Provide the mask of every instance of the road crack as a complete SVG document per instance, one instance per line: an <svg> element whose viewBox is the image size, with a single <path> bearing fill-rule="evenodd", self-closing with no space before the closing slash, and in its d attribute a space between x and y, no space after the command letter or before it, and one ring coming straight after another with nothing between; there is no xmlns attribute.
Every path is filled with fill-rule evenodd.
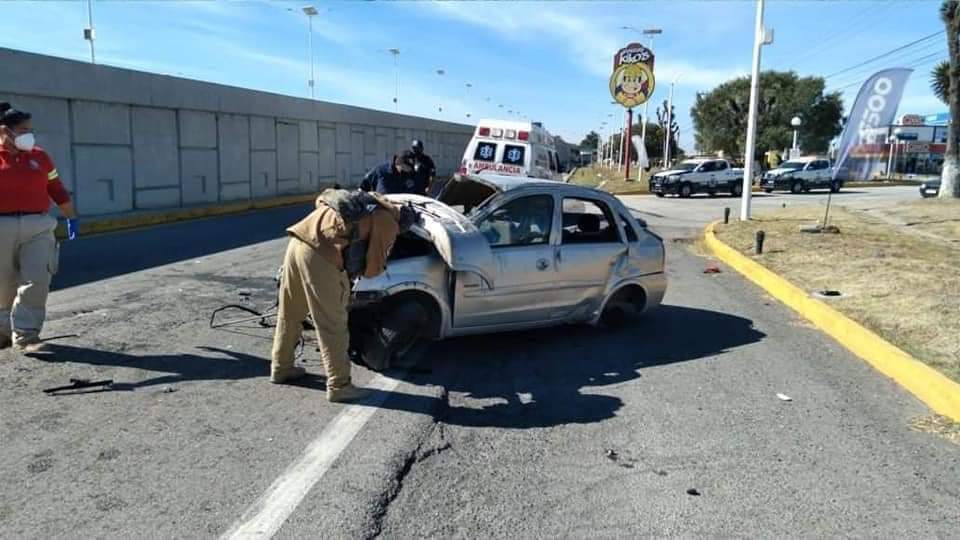
<svg viewBox="0 0 960 540"><path fill-rule="evenodd" d="M445 420L450 411L449 390L443 386L439 399L440 404L438 409L433 416L433 422L430 428L426 430L414 449L405 456L385 491L380 497L376 505L377 510L373 516L373 523L370 533L364 538L371 539L380 537L383 531L383 527L393 502L398 498L403 489L405 481L416 465L435 457L452 448L450 442L446 440Z"/></svg>

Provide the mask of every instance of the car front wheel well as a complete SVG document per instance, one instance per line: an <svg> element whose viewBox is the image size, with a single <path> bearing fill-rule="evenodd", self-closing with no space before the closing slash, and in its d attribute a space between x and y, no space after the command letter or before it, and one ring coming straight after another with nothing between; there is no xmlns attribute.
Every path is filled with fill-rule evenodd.
<svg viewBox="0 0 960 540"><path fill-rule="evenodd" d="M436 300L428 293L417 291L403 291L388 297L384 302L382 312L386 314L398 309L402 306L409 303L415 303L420 305L426 313L428 318L426 326L423 330L423 337L429 339L438 339L441 333L442 317L440 306Z"/></svg>

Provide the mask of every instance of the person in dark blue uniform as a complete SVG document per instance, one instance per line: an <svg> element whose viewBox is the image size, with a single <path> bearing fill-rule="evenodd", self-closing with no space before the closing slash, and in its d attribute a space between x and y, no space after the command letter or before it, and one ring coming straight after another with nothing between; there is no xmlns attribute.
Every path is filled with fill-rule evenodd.
<svg viewBox="0 0 960 540"><path fill-rule="evenodd" d="M418 139L414 139L411 144L411 151L413 152L414 164L414 171L413 173L417 180L426 186L425 191L430 192L433 181L436 174L436 167L434 162L431 157L424 152L424 146L422 141Z"/></svg>
<svg viewBox="0 0 960 540"><path fill-rule="evenodd" d="M365 191L375 191L382 194L407 193L425 195L427 190L427 184L420 178L414 175L414 154L410 151L406 151L402 154L394 157L392 161L383 164L370 170L364 177L360 185L361 189Z"/></svg>

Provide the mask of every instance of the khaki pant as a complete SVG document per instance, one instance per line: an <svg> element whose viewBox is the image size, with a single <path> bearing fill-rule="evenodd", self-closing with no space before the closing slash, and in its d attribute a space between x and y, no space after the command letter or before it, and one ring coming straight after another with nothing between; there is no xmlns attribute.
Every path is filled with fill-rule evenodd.
<svg viewBox="0 0 960 540"><path fill-rule="evenodd" d="M57 223L55 219L45 214L19 216L0 216L0 339L12 338L15 344L38 338L44 322L46 312L45 308L52 276L56 273L58 261L58 248L53 232Z"/></svg>
<svg viewBox="0 0 960 540"><path fill-rule="evenodd" d="M326 385L328 389L339 389L350 383L351 368L347 350L349 341L347 321L347 306L350 290L350 284L345 272L338 269L307 244L295 238L291 238L285 255L280 292L278 317L272 353L272 369L275 373L287 370L294 364L294 352L302 330L302 324L309 312L314 323L327 377Z"/></svg>

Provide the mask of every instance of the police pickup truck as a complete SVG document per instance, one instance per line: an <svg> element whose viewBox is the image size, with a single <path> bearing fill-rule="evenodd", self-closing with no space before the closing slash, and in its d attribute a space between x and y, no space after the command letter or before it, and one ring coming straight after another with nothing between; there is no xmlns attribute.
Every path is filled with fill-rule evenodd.
<svg viewBox="0 0 960 540"><path fill-rule="evenodd" d="M740 196L742 192L743 170L733 168L728 161L722 159L708 158L687 159L667 170L661 171L653 175L650 181L650 191L660 197L670 194L685 198L697 193L707 193L711 196L721 193L727 193L733 196Z"/></svg>
<svg viewBox="0 0 960 540"><path fill-rule="evenodd" d="M777 190L788 190L794 194L808 192L812 189L828 189L835 193L841 189L843 182L839 177L834 180L829 160L815 157L803 157L784 162L777 168L769 171L762 176L761 187L767 194Z"/></svg>

